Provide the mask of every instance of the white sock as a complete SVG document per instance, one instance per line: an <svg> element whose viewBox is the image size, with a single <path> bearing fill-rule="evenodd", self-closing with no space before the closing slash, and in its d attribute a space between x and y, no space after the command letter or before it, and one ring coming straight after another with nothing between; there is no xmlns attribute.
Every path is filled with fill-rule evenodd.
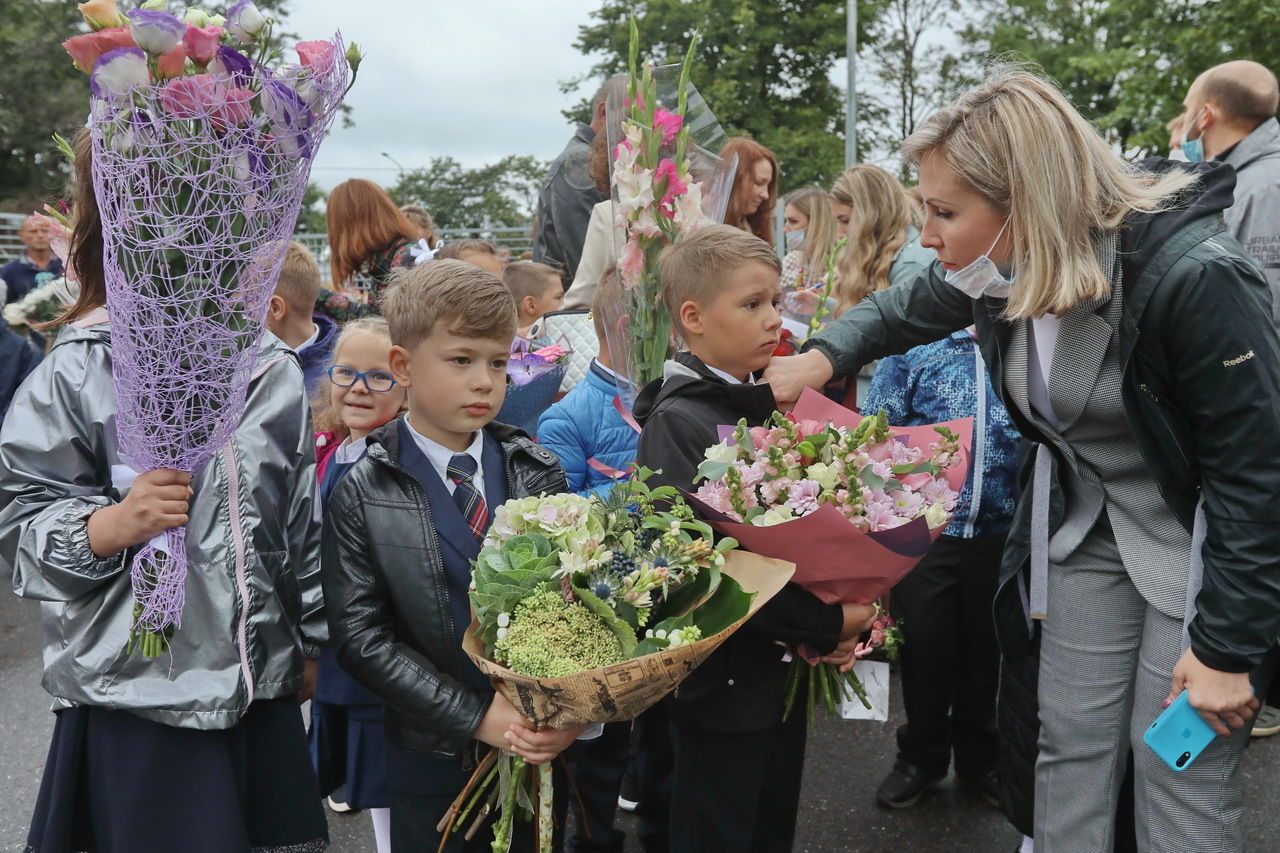
<svg viewBox="0 0 1280 853"><path fill-rule="evenodd" d="M1028 836L1024 836L1019 853L1034 853L1034 842L1032 838Z"/></svg>
<svg viewBox="0 0 1280 853"><path fill-rule="evenodd" d="M391 835L390 808L373 808L369 810L373 825L377 849L378 853L391 853Z"/></svg>

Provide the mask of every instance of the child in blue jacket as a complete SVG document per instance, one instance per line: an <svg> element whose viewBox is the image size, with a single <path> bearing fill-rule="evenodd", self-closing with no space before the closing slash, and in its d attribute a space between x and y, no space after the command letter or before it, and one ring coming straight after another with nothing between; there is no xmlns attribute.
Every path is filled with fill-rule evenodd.
<svg viewBox="0 0 1280 853"><path fill-rule="evenodd" d="M607 340L608 317L618 314L619 295L614 272L610 268L602 277L593 303L592 320L601 345L586 377L561 400L545 411L538 422L537 435L539 443L559 456L571 490L585 496L593 494L606 497L617 478L623 476L636 457L639 430L624 418L616 401L621 388L632 388L624 366L614 366Z"/></svg>

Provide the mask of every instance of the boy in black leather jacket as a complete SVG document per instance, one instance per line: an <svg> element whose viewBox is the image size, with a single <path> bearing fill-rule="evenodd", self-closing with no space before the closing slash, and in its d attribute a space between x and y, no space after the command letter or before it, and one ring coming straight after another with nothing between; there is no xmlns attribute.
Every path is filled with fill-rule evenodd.
<svg viewBox="0 0 1280 853"><path fill-rule="evenodd" d="M803 712L782 721L783 684L787 669L782 644L807 644L837 663L848 662L858 635L874 621L874 609L860 605L827 605L795 584L789 584L682 683L668 704L674 760L670 826L672 851L788 851L792 848L804 757L806 722ZM673 325L689 349L667 363L664 378L649 384L636 401L634 412L642 427L637 462L662 472L651 481L690 490L705 449L718 442L717 426L746 420L760 426L777 407L768 385L757 385L753 376L769 364L779 337L780 264L771 247L750 234L728 226L710 226L693 232L663 252L660 262L665 304ZM644 720L646 760L660 763L661 737L653 738L656 719ZM650 809L656 780L652 771L645 776L642 805L651 820L658 816Z"/></svg>
<svg viewBox="0 0 1280 853"><path fill-rule="evenodd" d="M470 568L496 507L510 498L566 491L565 477L555 457L514 428L491 422L503 400L509 351L517 320L510 294L497 277L462 261L440 260L399 272L382 305L391 333L390 371L407 392L408 413L369 435L367 453L337 486L328 504L323 540L323 581L333 645L345 670L384 700L392 848L397 853L437 849L436 823L466 782L478 742L514 751L536 764L550 761L581 731L536 730L492 687L460 649L469 621ZM471 849L456 836L450 850Z"/></svg>

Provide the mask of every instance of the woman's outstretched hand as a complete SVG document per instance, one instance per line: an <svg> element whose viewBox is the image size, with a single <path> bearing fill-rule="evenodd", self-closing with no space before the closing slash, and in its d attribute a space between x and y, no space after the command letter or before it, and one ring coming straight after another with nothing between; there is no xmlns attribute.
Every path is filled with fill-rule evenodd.
<svg viewBox="0 0 1280 853"><path fill-rule="evenodd" d="M810 350L809 352L794 356L776 357L772 359L762 379L770 385L779 409L784 411L792 409L805 387L820 389L832 378L834 371L832 364L820 351Z"/></svg>

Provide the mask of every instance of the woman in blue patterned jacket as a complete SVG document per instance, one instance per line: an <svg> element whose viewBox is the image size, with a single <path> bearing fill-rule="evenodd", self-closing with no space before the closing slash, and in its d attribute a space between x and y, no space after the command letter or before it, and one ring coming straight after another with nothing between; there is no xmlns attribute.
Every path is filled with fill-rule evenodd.
<svg viewBox="0 0 1280 853"><path fill-rule="evenodd" d="M957 776L994 805L999 805L995 774L996 738L996 696L999 655L991 609L995 595L1005 538L1010 528L1015 504L1016 457L1020 438L993 387L971 330L960 330L941 340L880 361L863 406L866 411L886 410L892 425L915 426L974 417L974 437L971 469L953 519L927 556L892 592L892 611L901 620L906 640L900 666L907 723L898 729L898 756L893 768L877 790L877 801L888 808L907 808L946 776L954 754Z"/></svg>

